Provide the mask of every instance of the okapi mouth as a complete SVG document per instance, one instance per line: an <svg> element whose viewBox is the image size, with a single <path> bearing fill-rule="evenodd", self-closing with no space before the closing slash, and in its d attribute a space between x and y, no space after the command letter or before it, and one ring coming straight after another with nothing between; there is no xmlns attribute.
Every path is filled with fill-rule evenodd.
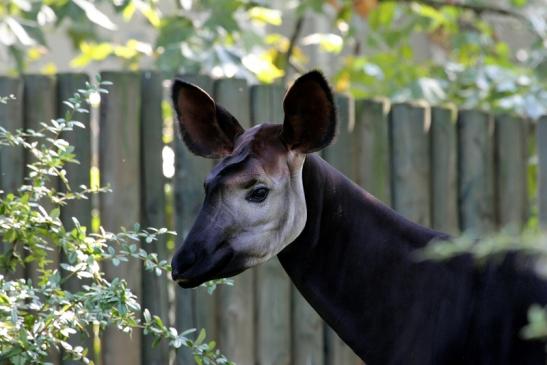
<svg viewBox="0 0 547 365"><path fill-rule="evenodd" d="M234 269L234 264L237 264L234 259L235 255L233 250L228 249L217 262L203 272L196 275L192 271L196 272L195 266L185 272L178 274L174 269L172 273L173 280L182 288L194 288L208 281L218 279L234 276L245 270L245 268L238 265L236 265L237 269Z"/></svg>

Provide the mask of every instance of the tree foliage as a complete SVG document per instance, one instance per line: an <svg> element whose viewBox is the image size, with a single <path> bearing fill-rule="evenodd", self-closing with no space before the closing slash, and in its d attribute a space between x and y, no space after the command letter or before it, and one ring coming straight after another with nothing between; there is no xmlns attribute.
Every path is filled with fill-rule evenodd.
<svg viewBox="0 0 547 365"><path fill-rule="evenodd" d="M489 111L506 110L536 118L546 112L547 46L547 7L544 0L503 0L499 2L476 0L307 0L281 3L265 0L178 0L172 1L146 0L40 0L13 0L0 4L0 41L22 71L28 63L48 52L47 33L54 29L63 29L79 53L70 63L75 69L111 58L119 59L125 67L135 68L152 62L159 70L210 73L216 76L238 75L270 83L295 71L300 72L311 63L303 51L307 47L319 47L322 52L338 54L334 75L338 91L350 91L355 96L388 96L396 100L423 99L433 103L453 102L468 108L481 108ZM153 29L153 41L133 38L112 42L116 30L124 26L143 27ZM512 50L502 36L505 27L528 33L527 43ZM310 34L302 34L302 22L308 22L312 16L322 18L328 29ZM425 56L416 53L414 41L418 35L427 41L432 53ZM293 25L295 29L287 35L284 29Z"/></svg>

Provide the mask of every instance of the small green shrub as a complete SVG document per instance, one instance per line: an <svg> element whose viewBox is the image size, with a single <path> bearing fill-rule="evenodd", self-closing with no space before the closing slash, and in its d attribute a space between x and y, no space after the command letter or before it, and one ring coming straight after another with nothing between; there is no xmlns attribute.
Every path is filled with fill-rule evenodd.
<svg viewBox="0 0 547 365"><path fill-rule="evenodd" d="M32 162L27 165L27 174L24 184L15 192L0 192L0 241L5 247L0 257L0 282L0 363L23 364L44 364L51 350L62 350L65 357L87 363L93 363L88 357L89 349L69 344L71 337L85 332L92 327L102 330L109 326L115 326L124 333L142 329L145 334L151 334L158 341L165 339L173 349L185 346L191 349L198 364L231 364L216 348L214 342L205 343L205 331L201 331L195 340L187 337L194 329L180 333L174 328L167 326L158 316L152 315L146 308L142 312L137 298L122 278L107 279L100 266L107 261L115 265L128 260L142 260L145 268L160 276L170 271L169 263L138 247L138 242L153 243L160 235L175 234L164 228L154 228L126 230L116 233L108 232L101 228L98 233L92 233L74 218L70 229L59 219L61 207L74 200L89 199L91 194L107 192L106 188L75 187L71 185L64 168L66 164L77 163L74 147L61 138L62 133L85 126L73 118L76 113L87 113L87 100L92 93L107 93L103 86L109 84L98 78L96 83L89 83L65 103L69 110L64 117L41 124L41 130L26 130L8 131L0 127L0 144L3 148L22 147L32 156ZM13 274L16 269L31 263L36 270L36 280L18 278ZM48 254L53 251L62 252L65 259L59 268L52 266ZM67 280L80 280L79 290L67 290L64 285ZM52 188L51 179L59 180L64 189ZM2 97L0 102L5 103L12 97ZM218 282L207 284L212 289Z"/></svg>

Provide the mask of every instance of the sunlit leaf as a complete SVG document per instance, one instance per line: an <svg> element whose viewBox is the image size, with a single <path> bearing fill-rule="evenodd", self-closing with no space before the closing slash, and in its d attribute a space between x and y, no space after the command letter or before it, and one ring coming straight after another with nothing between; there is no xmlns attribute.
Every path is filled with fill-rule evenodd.
<svg viewBox="0 0 547 365"><path fill-rule="evenodd" d="M528 4L528 0L511 0L511 4L517 7L523 7Z"/></svg>
<svg viewBox="0 0 547 365"><path fill-rule="evenodd" d="M43 57L48 51L45 47L32 47L28 49L27 50L27 56L30 62L35 61Z"/></svg>
<svg viewBox="0 0 547 365"><path fill-rule="evenodd" d="M111 30L116 30L117 28L115 24L111 21L109 17L99 10L92 2L85 0L71 0L84 11L88 19L92 22L106 29Z"/></svg>
<svg viewBox="0 0 547 365"><path fill-rule="evenodd" d="M13 33L17 38L22 45L26 46L30 46L35 44L36 43L34 39L32 39L24 28L15 18L9 17L5 19L5 21Z"/></svg>
<svg viewBox="0 0 547 365"><path fill-rule="evenodd" d="M57 19L57 17L55 13L52 8L46 5L42 5L42 6L36 17L37 20L39 25L42 26L55 22Z"/></svg>
<svg viewBox="0 0 547 365"><path fill-rule="evenodd" d="M135 2L131 1L123 8L122 15L123 18L126 22L131 20L136 10Z"/></svg>
<svg viewBox="0 0 547 365"><path fill-rule="evenodd" d="M14 33L11 30L9 26L6 22L0 22L0 43L1 43L6 46L10 46L14 44L15 44L16 40L17 40Z"/></svg>
<svg viewBox="0 0 547 365"><path fill-rule="evenodd" d="M418 15L427 18L431 20L431 28L433 29L437 27L446 23L446 20L442 11L438 10L437 9L427 5L416 3L418 2L413 2L410 7L413 12Z"/></svg>
<svg viewBox="0 0 547 365"><path fill-rule="evenodd" d="M32 7L32 3L26 0L11 0L11 2L15 4L17 6L22 10L27 12L31 11Z"/></svg>
<svg viewBox="0 0 547 365"><path fill-rule="evenodd" d="M260 81L266 83L271 83L276 79L282 77L284 74L283 70L276 67L273 61L268 53L264 53L258 56L254 54L252 54L243 57L242 62L245 67L255 74Z"/></svg>
<svg viewBox="0 0 547 365"><path fill-rule="evenodd" d="M342 50L343 46L343 38L335 34L331 33L326 34L322 33L315 33L302 38L302 45L319 45L321 50L331 53L338 53Z"/></svg>
<svg viewBox="0 0 547 365"><path fill-rule="evenodd" d="M273 25L278 26L282 24L281 11L279 10L262 7L254 7L249 10L249 16L251 20L255 21L260 23Z"/></svg>
<svg viewBox="0 0 547 365"><path fill-rule="evenodd" d="M55 63L49 62L40 69L40 70L42 74L50 75L54 75L58 72L57 65L56 67Z"/></svg>
<svg viewBox="0 0 547 365"><path fill-rule="evenodd" d="M137 4L137 8L150 23L150 24L156 28L160 27L161 21L161 15L158 9L151 7L150 4L145 2L139 1Z"/></svg>
<svg viewBox="0 0 547 365"><path fill-rule="evenodd" d="M113 53L114 49L113 45L109 43L89 43L85 42L81 44L80 49L81 53L75 58L70 62L71 67L78 68L84 67L88 64L93 61L101 61L107 58Z"/></svg>
<svg viewBox="0 0 547 365"><path fill-rule="evenodd" d="M395 17L397 6L396 2L385 2L379 4L370 14L368 18L368 22L372 29L377 30L382 27L386 27L390 25Z"/></svg>

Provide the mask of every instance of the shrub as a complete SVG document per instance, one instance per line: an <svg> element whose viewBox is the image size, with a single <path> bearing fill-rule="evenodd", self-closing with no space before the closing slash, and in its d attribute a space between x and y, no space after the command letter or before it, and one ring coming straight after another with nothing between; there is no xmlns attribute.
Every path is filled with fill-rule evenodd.
<svg viewBox="0 0 547 365"><path fill-rule="evenodd" d="M86 126L73 119L77 113L87 113L87 100L92 93L107 93L103 86L109 84L97 78L96 83L87 83L85 89L79 90L65 103L69 110L64 117L41 124L41 129L9 131L0 127L0 144L3 148L22 147L32 156L32 162L27 165L27 175L22 186L15 192L0 192L0 240L5 248L0 257L0 284L0 363L23 364L43 364L52 350L61 350L67 358L92 363L88 356L89 349L71 345L71 337L85 332L92 327L102 330L109 326L115 326L124 333L142 329L144 333L152 335L158 341L164 338L173 349L185 346L191 349L198 364L231 364L216 348L214 342L206 343L203 329L194 341L187 336L195 329L179 333L175 328L169 327L158 316L152 315L146 308L141 312L139 301L122 278L107 279L100 266L107 261L115 265L128 260L142 260L146 270L154 271L158 276L170 272L170 265L156 255L138 247L137 242L153 243L160 235L175 234L166 229L147 228L142 230L137 224L133 230L122 229L119 233L108 232L101 228L98 233L92 233L75 218L70 228L60 220L60 208L71 201L90 198L91 194L104 193L107 188L72 187L64 169L65 164L77 163L73 147L61 137L62 133ZM30 264L36 269L36 280L17 278L14 273L16 269ZM48 254L55 251L61 252L65 258L59 269L52 265ZM64 286L68 279L81 282L77 290L69 290ZM52 188L52 179L60 181L62 189ZM0 103L7 103L11 97L1 97ZM208 285L212 289L218 283L213 283Z"/></svg>

